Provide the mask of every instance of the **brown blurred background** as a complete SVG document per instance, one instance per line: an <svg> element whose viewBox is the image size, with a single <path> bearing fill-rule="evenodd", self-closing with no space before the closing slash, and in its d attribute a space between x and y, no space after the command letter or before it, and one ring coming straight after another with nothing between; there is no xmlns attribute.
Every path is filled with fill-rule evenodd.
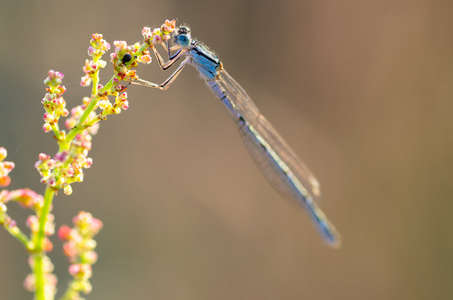
<svg viewBox="0 0 453 300"><path fill-rule="evenodd" d="M160 25L168 17L190 25L194 36L216 51L230 74L245 88L262 111L317 176L322 185L323 209L342 234L344 247L334 251L323 244L306 215L291 207L266 181L252 162L230 118L193 69L187 68L167 92L132 86L128 90L131 109L102 123L90 154L94 161L82 184L73 184L73 196L58 195L53 206L57 225L67 224L78 211L86 209L105 222L98 239L99 260L94 269L92 299L453 299L453 117L453 2L428 0L338 1L308 0L248 1L181 1L3 1L0 13L1 62L0 145L8 148L8 159L16 163L10 188L30 187L41 193L45 190L33 165L39 152L54 154L57 149L52 136L41 131L43 110L40 101L45 92L42 82L50 68L64 72L68 108L78 105L89 89L78 86L92 33L103 33L107 41L125 40L131 43L141 40L141 27ZM31 294L22 290L22 282L29 270L25 250L4 231L0 230L0 299L32 299ZM67 263L60 250L62 244L54 238L54 251L50 254L57 267L60 297L68 281ZM138 69L141 77L160 83L167 75L154 64ZM11 205L10 211L22 226L26 212ZM108 66L100 75L105 83L113 71Z"/></svg>

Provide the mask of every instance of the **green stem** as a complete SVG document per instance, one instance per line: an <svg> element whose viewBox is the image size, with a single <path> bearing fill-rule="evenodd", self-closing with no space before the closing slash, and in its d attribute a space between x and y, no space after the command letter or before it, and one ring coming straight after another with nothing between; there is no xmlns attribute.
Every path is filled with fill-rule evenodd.
<svg viewBox="0 0 453 300"><path fill-rule="evenodd" d="M86 120L91 112L93 111L97 104L100 98L99 98L98 94L111 89L113 85L113 80L115 76L111 78L111 79L103 88L99 93L92 96L92 99L90 103L74 127L71 129L66 137L65 141L60 145L60 151L67 150L69 149L70 142L72 141L79 132L85 129L83 125Z"/></svg>
<svg viewBox="0 0 453 300"><path fill-rule="evenodd" d="M26 235L16 226L12 227L12 228L8 226L4 226L7 231L14 237L23 244L26 248L26 249L30 249L30 241L27 235Z"/></svg>
<svg viewBox="0 0 453 300"><path fill-rule="evenodd" d="M39 227L38 231L34 237L34 261L34 267L33 269L36 283L35 300L45 300L44 277L43 259L46 255L44 251L43 247L45 236L45 228L47 217L50 212L51 206L55 192L49 185L47 185L44 197L44 203L42 208L38 215L39 217Z"/></svg>
<svg viewBox="0 0 453 300"><path fill-rule="evenodd" d="M150 46L151 45L146 42L144 42L141 46L136 52L136 54L142 54L144 50L147 50Z"/></svg>
<svg viewBox="0 0 453 300"><path fill-rule="evenodd" d="M36 287L35 294L35 299L38 300L45 300L44 278L43 259L44 255L41 253L39 253L34 255L34 267L33 269L35 277L35 283Z"/></svg>
<svg viewBox="0 0 453 300"><path fill-rule="evenodd" d="M74 290L72 286L73 281L72 279L69 283L68 288L63 296L60 300L69 300L73 299L77 292Z"/></svg>
<svg viewBox="0 0 453 300"><path fill-rule="evenodd" d="M58 124L53 124L55 125L51 125L53 131L55 135L55 138L58 140L60 140L61 136L59 129L59 128Z"/></svg>

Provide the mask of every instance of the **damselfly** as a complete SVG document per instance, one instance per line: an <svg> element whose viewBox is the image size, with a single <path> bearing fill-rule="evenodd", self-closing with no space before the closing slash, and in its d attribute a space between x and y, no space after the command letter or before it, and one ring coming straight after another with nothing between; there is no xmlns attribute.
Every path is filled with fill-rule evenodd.
<svg viewBox="0 0 453 300"><path fill-rule="evenodd" d="M335 228L319 207L320 185L314 176L267 120L258 110L250 98L242 88L223 68L222 64L217 56L205 46L191 37L190 30L187 26L181 26L172 34L172 48L167 39L167 44L162 44L168 54L169 61L165 62L155 47L151 45L160 66L165 71L180 59L185 58L169 78L161 84L154 83L139 79L131 83L166 90L188 63L197 69L210 88L227 109L237 126L247 148L264 175L275 188L289 199L296 202L306 210L319 232L327 243L332 246L337 247L341 244L340 236Z"/></svg>

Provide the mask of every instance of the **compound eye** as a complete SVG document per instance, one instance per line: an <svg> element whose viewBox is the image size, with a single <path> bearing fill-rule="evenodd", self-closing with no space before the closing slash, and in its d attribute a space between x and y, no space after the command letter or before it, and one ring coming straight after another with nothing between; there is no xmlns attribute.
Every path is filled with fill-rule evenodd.
<svg viewBox="0 0 453 300"><path fill-rule="evenodd" d="M186 34L182 34L177 37L177 42L181 47L185 48L189 46L191 42L191 40L190 35Z"/></svg>

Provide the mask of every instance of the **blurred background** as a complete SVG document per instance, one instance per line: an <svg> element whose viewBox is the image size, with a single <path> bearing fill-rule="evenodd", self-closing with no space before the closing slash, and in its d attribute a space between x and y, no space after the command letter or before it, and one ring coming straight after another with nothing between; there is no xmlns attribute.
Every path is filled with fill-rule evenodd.
<svg viewBox="0 0 453 300"><path fill-rule="evenodd" d="M91 90L78 85L92 33L101 33L113 45L113 40L140 41L142 26L159 26L166 18L190 25L193 35L216 51L230 74L244 87L255 103L317 176L322 185L322 208L343 236L343 247L335 251L324 245L305 213L291 206L267 183L247 153L232 121L194 69L187 67L167 92L132 85L128 90L130 109L102 123L90 154L94 161L82 184L73 184L73 196L57 195L53 206L57 225L68 224L80 210L88 211L105 223L97 239L99 260L94 269L92 299L453 299L453 118L453 2L426 0L339 1L308 0L250 1L175 0L159 1L48 1L3 1L0 13L1 62L0 145L8 149L8 160L16 162L9 189L29 187L42 194L45 190L33 165L41 151L52 155L58 150L53 137L41 131L43 110L40 101L45 92L43 82L50 68L64 73L67 107L76 107ZM31 299L33 295L23 290L22 283L29 270L26 251L5 231L0 229L0 299ZM61 243L55 237L52 257L59 277L59 297L69 281L66 258L61 254ZM162 72L155 64L138 68L140 77L161 83L171 72ZM27 212L12 205L8 209L22 227ZM101 82L105 83L113 73L110 64L101 74Z"/></svg>

